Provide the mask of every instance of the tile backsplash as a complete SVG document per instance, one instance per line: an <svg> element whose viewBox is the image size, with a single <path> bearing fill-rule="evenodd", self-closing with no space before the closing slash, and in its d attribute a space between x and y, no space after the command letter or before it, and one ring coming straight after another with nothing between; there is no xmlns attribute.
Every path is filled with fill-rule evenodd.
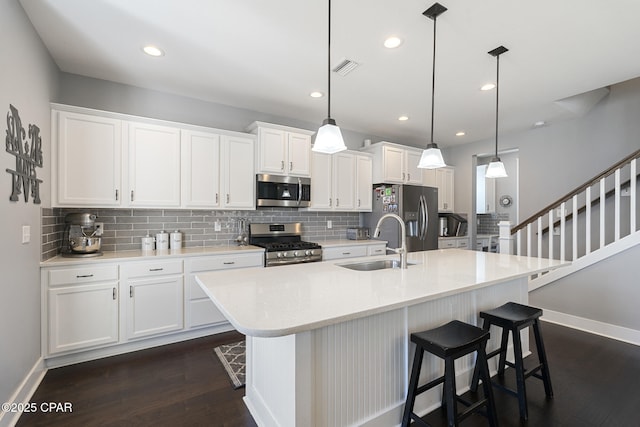
<svg viewBox="0 0 640 427"><path fill-rule="evenodd" d="M57 255L61 246L64 230L64 218L66 214L76 212L89 212L97 215L97 221L104 223L104 232L102 238L102 251L115 251L141 249L140 238L149 235L154 235L162 230L169 232L179 229L183 234L183 247L206 247L235 244L234 240L238 233L237 225L240 218L246 218L248 222L265 223L276 223L301 222L303 226L303 240L320 241L330 239L346 238L346 228L359 226L359 214L343 212L309 212L292 209L264 208L254 211L171 210L167 209L94 209L42 208L42 246L41 259L44 261ZM215 231L216 222L220 223L220 231ZM332 224L332 228L326 227L329 220Z"/></svg>
<svg viewBox="0 0 640 427"><path fill-rule="evenodd" d="M477 230L477 234L499 234L498 222L503 221L509 221L509 213L492 213L488 214L477 214L478 223Z"/></svg>

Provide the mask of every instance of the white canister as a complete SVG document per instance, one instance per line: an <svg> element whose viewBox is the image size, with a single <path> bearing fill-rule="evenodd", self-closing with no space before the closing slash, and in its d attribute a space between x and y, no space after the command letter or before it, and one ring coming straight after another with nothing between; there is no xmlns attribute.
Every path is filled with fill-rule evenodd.
<svg viewBox="0 0 640 427"><path fill-rule="evenodd" d="M147 252L155 250L155 238L148 235L145 235L147 236L141 238L141 249L143 252Z"/></svg>
<svg viewBox="0 0 640 427"><path fill-rule="evenodd" d="M165 250L169 249L169 236L167 232L163 230L159 233L156 234L156 249L159 250Z"/></svg>
<svg viewBox="0 0 640 427"><path fill-rule="evenodd" d="M170 239L169 241L170 249L174 250L176 249L180 249L182 246L182 234L179 230L175 230L175 231L170 233Z"/></svg>

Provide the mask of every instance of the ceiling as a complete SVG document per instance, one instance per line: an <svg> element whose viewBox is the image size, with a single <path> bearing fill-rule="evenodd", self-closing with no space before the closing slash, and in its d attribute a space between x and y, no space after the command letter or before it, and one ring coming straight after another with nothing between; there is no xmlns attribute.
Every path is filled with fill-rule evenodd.
<svg viewBox="0 0 640 427"><path fill-rule="evenodd" d="M327 98L311 99L309 92L327 90L327 0L19 0L61 71L97 78L283 116L320 125L327 114ZM575 110L562 107L557 101L640 76L638 0L550 0L524 1L502 0L440 0L448 10L437 18L437 42L434 140L443 147L490 138L495 135L495 91L479 91L480 86L496 79L496 60L486 52L504 44L510 51L500 56L500 133L529 129L538 120L550 124L576 115ZM361 64L345 77L331 73L331 114L340 127L419 147L427 142L430 130L433 21L421 15L434 2L421 0L332 0L331 68L346 58ZM157 59L143 54L141 48L150 43L164 49L165 55ZM383 47L383 40L392 34L404 39L402 45L394 50ZM398 116L407 115L410 119L400 123ZM464 137L455 137L457 131L466 131Z"/></svg>

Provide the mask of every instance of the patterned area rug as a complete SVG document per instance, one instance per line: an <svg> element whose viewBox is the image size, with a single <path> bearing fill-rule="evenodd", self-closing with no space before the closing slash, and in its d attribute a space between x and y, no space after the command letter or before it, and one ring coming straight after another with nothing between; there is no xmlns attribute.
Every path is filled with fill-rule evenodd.
<svg viewBox="0 0 640 427"><path fill-rule="evenodd" d="M235 389L245 386L245 340L242 341L217 347L213 350L222 363Z"/></svg>

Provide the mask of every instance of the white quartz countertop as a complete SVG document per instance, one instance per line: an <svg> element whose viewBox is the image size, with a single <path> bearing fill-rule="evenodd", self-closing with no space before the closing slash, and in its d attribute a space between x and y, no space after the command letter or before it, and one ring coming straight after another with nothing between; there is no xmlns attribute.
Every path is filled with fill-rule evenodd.
<svg viewBox="0 0 640 427"><path fill-rule="evenodd" d="M284 336L420 303L553 269L570 263L552 260L464 250L449 249L408 253L408 261L415 264L406 269L389 269L373 271L353 271L339 265L383 259L396 259L398 255L358 258L264 268L253 268L202 273L196 276L198 283L236 329L249 336L266 337Z"/></svg>
<svg viewBox="0 0 640 427"><path fill-rule="evenodd" d="M105 251L101 256L91 257L64 257L60 255L40 263L40 267L53 267L70 265L81 265L91 263L120 262L123 261L139 261L161 259L181 258L185 257L232 254L254 252L263 253L265 249L251 245L241 246L236 245L230 246L225 246L204 247L184 248L173 250L164 250L144 252L140 250L118 251Z"/></svg>

